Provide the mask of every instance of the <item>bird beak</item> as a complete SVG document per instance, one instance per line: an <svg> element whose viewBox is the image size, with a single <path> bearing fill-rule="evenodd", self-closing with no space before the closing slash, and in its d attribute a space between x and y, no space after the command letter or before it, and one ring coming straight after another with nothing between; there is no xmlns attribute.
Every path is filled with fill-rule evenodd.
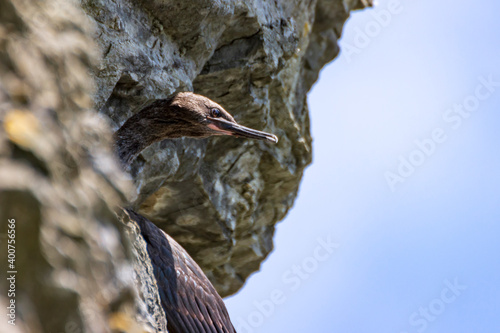
<svg viewBox="0 0 500 333"><path fill-rule="evenodd" d="M221 134L226 135L230 135L238 137L269 141L270 142L275 143L279 142L277 136L272 134L256 130L234 123L222 118L217 118L207 117L210 121L209 127L214 130Z"/></svg>

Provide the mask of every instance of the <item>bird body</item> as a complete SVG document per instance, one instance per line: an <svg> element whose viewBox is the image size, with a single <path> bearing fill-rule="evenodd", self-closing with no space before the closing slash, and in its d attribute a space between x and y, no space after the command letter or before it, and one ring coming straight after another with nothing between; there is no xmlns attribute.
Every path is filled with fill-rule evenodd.
<svg viewBox="0 0 500 333"><path fill-rule="evenodd" d="M167 318L167 326L170 333L188 332L193 333L236 333L223 301L202 270L183 248L171 237L147 219L134 211L127 209L128 216L139 226L140 232L147 245L147 249L153 268L163 309Z"/></svg>
<svg viewBox="0 0 500 333"><path fill-rule="evenodd" d="M151 259L161 301L167 320L167 327L170 333L236 333L223 301L211 283L198 265L180 245L161 229L144 217L129 209L124 209L132 220L136 222L147 245L147 250ZM277 137L271 134L251 129L237 124L233 117L218 104L203 96L188 92L175 94L171 99L157 101L130 117L115 134L117 153L123 165L129 165L141 151L153 143L164 139L184 137L204 138L215 135L227 135L277 142Z"/></svg>

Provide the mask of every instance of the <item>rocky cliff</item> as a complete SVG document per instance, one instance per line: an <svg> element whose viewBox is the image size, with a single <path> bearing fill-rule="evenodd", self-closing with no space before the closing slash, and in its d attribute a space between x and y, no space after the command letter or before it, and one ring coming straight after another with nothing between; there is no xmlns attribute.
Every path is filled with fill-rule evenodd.
<svg viewBox="0 0 500 333"><path fill-rule="evenodd" d="M162 0L146 1L110 0L64 1L0 0L0 115L2 126L0 133L0 210L2 247L7 247L8 219L16 221L17 318L19 331L46 332L86 331L90 332L156 330L164 328L147 265L137 271L144 286L138 292L132 278L133 264L139 258L147 261L133 227L125 228L114 212L119 205L129 204L177 239L202 267L223 297L237 291L271 251L275 224L284 218L295 199L304 168L310 163L312 154L306 96L321 68L339 53L337 42L350 11L370 5L366 0L305 0L279 1L253 0ZM209 97L225 107L241 124L276 134L280 140L277 145L231 138L165 140L146 149L127 171L132 175L132 185L113 158L111 133L144 105L182 90L191 90ZM142 292L144 303L137 320L132 315L136 310L132 300ZM2 293L0 303L7 306L10 299ZM8 262L2 249L2 263Z"/></svg>

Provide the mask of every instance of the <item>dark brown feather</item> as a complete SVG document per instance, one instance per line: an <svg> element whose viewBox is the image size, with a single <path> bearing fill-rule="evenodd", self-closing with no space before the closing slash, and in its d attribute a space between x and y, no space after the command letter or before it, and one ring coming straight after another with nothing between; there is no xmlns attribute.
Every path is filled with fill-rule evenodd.
<svg viewBox="0 0 500 333"><path fill-rule="evenodd" d="M146 218L127 208L126 210L131 219L137 223L146 242L148 253L151 259L160 294L161 302L168 320L167 327L170 333L213 333L217 332L226 333L232 333L236 332L231 322L223 301L201 269L183 248L169 236Z"/></svg>
<svg viewBox="0 0 500 333"><path fill-rule="evenodd" d="M167 326L170 333L236 333L223 301L201 269L183 248L168 235L147 219L131 210L126 209L131 219L137 223L147 244L147 250L151 259L163 309L167 318ZM187 92L175 94L171 99L156 101L128 119L115 134L117 154L124 166L130 164L143 149L160 140L185 137L203 138L214 135L229 135L264 140L276 143L278 138L271 134L254 130L237 124L233 117L218 104L203 96Z"/></svg>

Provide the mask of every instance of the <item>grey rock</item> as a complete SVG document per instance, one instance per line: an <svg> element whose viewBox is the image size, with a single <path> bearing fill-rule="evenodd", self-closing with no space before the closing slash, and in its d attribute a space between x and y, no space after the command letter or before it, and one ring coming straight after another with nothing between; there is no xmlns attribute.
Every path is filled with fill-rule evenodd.
<svg viewBox="0 0 500 333"><path fill-rule="evenodd" d="M16 219L17 250L18 332L58 332L165 331L165 321L144 243L134 223L118 208L127 204L149 218L180 242L205 271L223 297L238 291L271 251L275 224L284 218L294 201L304 169L311 162L312 153L307 104L307 93L316 80L322 67L339 53L337 42L350 11L370 5L367 0L264 1L260 0L159 0L149 1L111 0L61 1L57 0L35 1L0 0L0 238L2 247L6 246L7 219ZM211 98L225 107L241 124L276 134L280 140L277 145L232 138L188 139L167 140L153 145L144 151L127 171L134 181L132 185L114 160L112 132L146 104L183 90L192 90ZM0 250L0 261L6 262L6 252ZM0 303L3 307L9 300L1 294ZM0 286L5 290L6 279L1 279Z"/></svg>
<svg viewBox="0 0 500 333"><path fill-rule="evenodd" d="M3 318L0 331L39 332L111 332L122 328L129 332L157 331L158 324L146 310L146 315L136 315L135 295L141 292L133 278L132 252L124 225L117 218L116 210L133 188L119 168L113 156L111 131L108 122L93 109L93 81L88 69L97 63L97 49L92 40L91 23L79 6L70 1L1 1L0 7L0 237L2 270L1 289L13 291L0 294L0 303L5 309L15 301L15 322L9 323ZM15 281L5 279L6 268L14 272Z"/></svg>
<svg viewBox="0 0 500 333"><path fill-rule="evenodd" d="M155 144L144 151L130 168L137 189L132 206L178 240L201 266L223 297L239 290L249 275L259 269L260 265L273 248L272 239L276 223L284 218L294 201L304 169L312 160L312 151L306 95L318 76L319 70L339 53L337 41L350 10L363 7L369 3L360 1L260 1L150 0L142 2L93 0L84 2L83 7L97 25L97 38L103 57L95 74L97 85L96 106L115 123L115 130L143 106L157 99L165 98L177 91L193 90L220 103L242 124L276 134L280 140L277 145L230 138L213 138L205 140L185 139L169 140Z"/></svg>

